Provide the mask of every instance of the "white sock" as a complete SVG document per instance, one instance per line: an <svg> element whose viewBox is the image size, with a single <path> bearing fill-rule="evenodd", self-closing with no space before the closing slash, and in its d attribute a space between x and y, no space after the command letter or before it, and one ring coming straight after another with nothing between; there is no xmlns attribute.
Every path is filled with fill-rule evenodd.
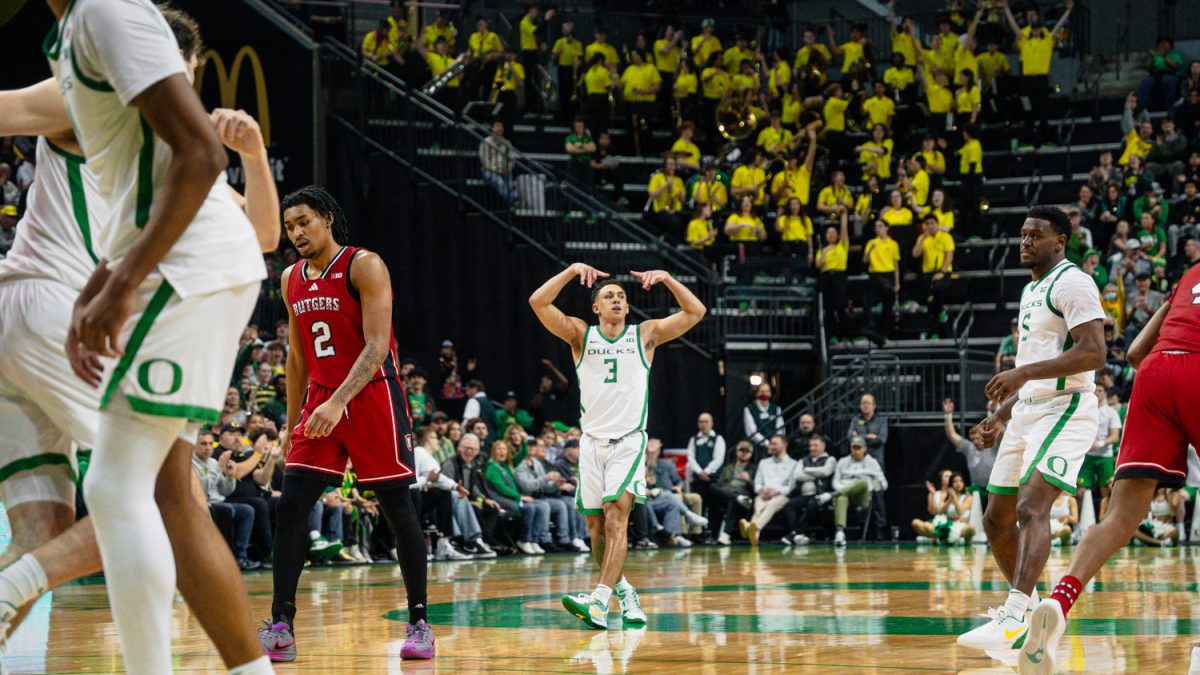
<svg viewBox="0 0 1200 675"><path fill-rule="evenodd" d="M315 530L310 530L310 540L315 541L319 539L321 535L319 531Z"/></svg>
<svg viewBox="0 0 1200 675"><path fill-rule="evenodd" d="M233 668L229 671L229 675L274 675L274 670L268 657L264 655L252 661Z"/></svg>
<svg viewBox="0 0 1200 675"><path fill-rule="evenodd" d="M172 548L154 494L157 475L172 445L185 425L185 420L132 413L123 396L117 396L112 409L102 414L93 456L85 481L84 492L91 513L104 566L107 589L114 621L118 629L126 671L134 674L171 672L171 615L176 583L175 566Z"/></svg>
<svg viewBox="0 0 1200 675"><path fill-rule="evenodd" d="M593 592L593 596L605 606L607 607L611 599L612 593L612 588L602 584L599 584Z"/></svg>
<svg viewBox="0 0 1200 675"><path fill-rule="evenodd" d="M48 584L43 567L31 553L26 553L16 561L0 572L0 605L11 605L11 611L14 615L19 608L41 596L47 589ZM10 607L2 607L0 612L7 613Z"/></svg>
<svg viewBox="0 0 1200 675"><path fill-rule="evenodd" d="M1005 606L1013 617L1020 621L1024 621L1024 616L1030 605L1031 601L1031 597L1014 588L1010 590Z"/></svg>
<svg viewBox="0 0 1200 675"><path fill-rule="evenodd" d="M1030 602L1029 607L1034 607L1041 602L1036 588L1030 593Z"/></svg>
<svg viewBox="0 0 1200 675"><path fill-rule="evenodd" d="M1191 654L1191 660L1189 668L1189 675L1200 673L1200 646L1193 647Z"/></svg>
<svg viewBox="0 0 1200 675"><path fill-rule="evenodd" d="M622 576L615 586L616 590L621 593L625 593L635 588L627 581L626 577L622 575Z"/></svg>

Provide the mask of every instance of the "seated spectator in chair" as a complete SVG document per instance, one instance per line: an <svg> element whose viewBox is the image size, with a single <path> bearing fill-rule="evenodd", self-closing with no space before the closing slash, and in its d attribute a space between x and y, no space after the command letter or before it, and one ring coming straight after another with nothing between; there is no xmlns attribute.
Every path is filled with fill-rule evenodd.
<svg viewBox="0 0 1200 675"><path fill-rule="evenodd" d="M713 521L721 523L717 539L719 545L729 545L731 541L731 534L743 518L751 513L753 505L755 465L753 461L753 448L748 441L742 440L735 447L733 461L723 467L717 478L713 493L714 499L709 503Z"/></svg>
<svg viewBox="0 0 1200 675"><path fill-rule="evenodd" d="M798 461L807 456L810 440L814 437L820 437L825 440L815 429L815 418L809 413L802 413L797 422L797 429L789 441L789 456Z"/></svg>
<svg viewBox="0 0 1200 675"><path fill-rule="evenodd" d="M505 124L498 120L491 124L491 135L484 139L480 145L478 152L481 163L483 180L497 192L505 204L515 206L519 201L513 178L514 158L515 148L504 136Z"/></svg>
<svg viewBox="0 0 1200 675"><path fill-rule="evenodd" d="M569 158L568 168L569 174L583 185L591 185L593 181L593 173L592 164L593 154L596 150L596 144L586 128L584 120L576 118L572 123L572 132L566 137L564 146Z"/></svg>
<svg viewBox="0 0 1200 675"><path fill-rule="evenodd" d="M706 503L710 501L718 475L725 461L727 452L725 439L713 429L714 423L712 415L706 411L697 417L697 433L689 439L687 447L687 469L689 476L689 489Z"/></svg>
<svg viewBox="0 0 1200 675"><path fill-rule="evenodd" d="M743 408L743 429L746 436L755 448L757 456L764 455L771 436L784 433L785 425L780 406L772 401L772 389L770 383L762 382L756 387L754 399Z"/></svg>
<svg viewBox="0 0 1200 675"><path fill-rule="evenodd" d="M628 201L624 195L624 182L620 172L621 163L612 154L611 141L611 134L606 130L598 132L596 139L596 149L590 162L594 178L595 186L598 190L605 185L612 185L611 195L617 206L627 205Z"/></svg>
<svg viewBox="0 0 1200 675"><path fill-rule="evenodd" d="M960 541L970 544L975 532L969 521L974 496L967 491L962 475L943 469L939 474L939 485L936 489L929 481L924 482L928 491L927 508L931 520L913 519L912 526L917 535L941 543L954 545Z"/></svg>
<svg viewBox="0 0 1200 675"><path fill-rule="evenodd" d="M531 439L528 445L528 454L515 470L515 475L520 491L525 495L532 496L536 501L548 504L550 511L550 520L555 527L556 542L552 548L564 551L586 552L591 551L584 541L588 534L585 519L575 508L574 497L575 486L556 471L549 470L545 461L546 448L540 439ZM550 545L550 534L548 530L540 544Z"/></svg>
<svg viewBox="0 0 1200 675"><path fill-rule="evenodd" d="M237 483L232 477L231 453L223 453L219 462L213 459L214 443L212 431L201 429L198 434L193 453L192 463L198 477L209 510L214 520L229 519L233 522L234 540L229 542L240 569L246 570L257 569L262 564L248 559L248 548L254 523L255 510L246 503L226 503L225 498L233 493Z"/></svg>
<svg viewBox="0 0 1200 675"><path fill-rule="evenodd" d="M1155 48L1149 49L1149 58L1146 67L1149 74L1141 80L1137 90L1137 97L1148 109L1159 110L1168 110L1175 102L1178 91L1178 74L1183 66L1183 57L1174 49L1174 40L1166 35L1158 38Z"/></svg>
<svg viewBox="0 0 1200 675"><path fill-rule="evenodd" d="M543 555L547 552L539 545L540 541L548 538L549 516L550 509L548 504L538 503L530 496L520 494L510 461L512 451L507 441L497 441L491 445L490 458L484 471L485 489L491 498L499 503L503 511L513 514L518 514L521 525L521 533L517 543L517 549L528 555Z"/></svg>
<svg viewBox="0 0 1200 675"><path fill-rule="evenodd" d="M803 533L813 512L828 500L822 501L821 496L829 492L836 464L836 460L826 452L827 447L824 438L818 435L810 439L808 445L808 455L796 464L794 476L795 484L785 509L789 530L783 541L784 545L804 545L809 543L809 538Z"/></svg>
<svg viewBox="0 0 1200 675"><path fill-rule="evenodd" d="M558 460L553 465L553 470L557 471L566 480L578 485L579 463L579 442L578 438L569 438L563 442Z"/></svg>
<svg viewBox="0 0 1200 675"><path fill-rule="evenodd" d="M431 512L439 534L434 554L436 560L468 560L474 557L471 552L464 551L460 540L457 544L453 541L455 533L453 497L458 487L454 481L442 475L440 466L433 458L428 449L437 445L438 441L437 433L430 427L423 427L416 434L417 444L414 449L416 481L410 488L419 521L423 522Z"/></svg>
<svg viewBox="0 0 1200 675"><path fill-rule="evenodd" d="M992 447L984 447L984 440L977 428L972 428L968 438L964 438L957 433L953 420L955 405L951 399L945 399L943 403L945 435L959 454L963 455L966 462L971 483L968 489L984 496L996 457L998 443L994 443Z"/></svg>
<svg viewBox="0 0 1200 675"><path fill-rule="evenodd" d="M862 393L859 404L860 414L851 419L846 438L850 440L856 437L860 437L866 441L869 455L875 459L881 467L885 466L885 452L888 436L888 419L878 415L876 399L871 392Z"/></svg>
<svg viewBox="0 0 1200 675"><path fill-rule="evenodd" d="M856 437L850 440L851 451L849 455L838 460L835 470L832 485L836 495L833 497L836 529L834 544L838 546L846 546L845 528L847 523L848 508L852 504L861 508L869 507L873 499L882 502L883 492L887 490L888 484L882 469L876 460L867 454L867 444L864 438ZM876 522L877 531L883 525L877 517ZM868 526L864 522L864 529Z"/></svg>
<svg viewBox="0 0 1200 675"><path fill-rule="evenodd" d="M1078 505L1074 495L1062 492L1056 499L1050 510L1050 529L1053 544L1070 545L1074 528L1078 523L1079 517Z"/></svg>
<svg viewBox="0 0 1200 675"><path fill-rule="evenodd" d="M232 493L226 497L226 502L247 504L255 510L254 526L251 543L260 561L265 561L272 550L272 530L270 514L278 498L271 495L270 489L271 481L281 450L276 441L278 437L272 428L257 429L249 447L241 445L241 431L238 427L224 426L219 437L221 446L216 452L219 462L226 454L233 467L228 474L238 482ZM321 555L328 543L314 538L310 554Z"/></svg>
<svg viewBox="0 0 1200 675"><path fill-rule="evenodd" d="M505 393L501 409L496 410L495 417L497 430L501 437L505 435L509 427L515 424L528 433L532 433L534 424L533 416L527 411L519 407L519 400L515 392L511 390Z"/></svg>
<svg viewBox="0 0 1200 675"><path fill-rule="evenodd" d="M470 519L464 518L462 512L463 506L459 500L455 500L456 524L465 542L472 543L476 549L491 550L493 533L500 514L500 503L486 495L482 473L484 464L480 456L480 439L475 434L466 433L459 440L455 454L442 463L440 474L462 488L456 491L473 509L472 515L479 526L479 531L470 526Z"/></svg>
<svg viewBox="0 0 1200 675"><path fill-rule="evenodd" d="M692 546L692 542L683 535L683 523L687 510L673 492L669 478L660 471L657 457L652 458L647 447L646 460L646 488L647 492L645 505L649 516L652 535L663 536L668 544L675 547L686 548ZM674 472L674 468L669 466L668 471Z"/></svg>
<svg viewBox="0 0 1200 675"><path fill-rule="evenodd" d="M1161 306L1164 300L1162 294L1150 288L1151 274L1144 272L1139 272L1136 277L1136 286L1133 292L1127 295L1126 299L1125 324L1126 328L1125 339L1127 345L1131 345L1136 337L1148 324L1155 313Z"/></svg>
<svg viewBox="0 0 1200 675"><path fill-rule="evenodd" d="M679 502L683 509L683 516L692 535L700 535L708 524L708 520L703 517L703 503L701 495L695 492L683 493L684 484L674 463L661 457L662 440L657 438L649 438L646 447L647 461L654 467L657 477L657 485L663 488L666 495Z"/></svg>
<svg viewBox="0 0 1200 675"><path fill-rule="evenodd" d="M777 433L771 436L767 449L768 457L760 462L756 470L754 486L755 494L753 518L748 521L744 519L739 522L741 533L754 546L758 545L760 532L767 527L776 514L786 506L794 486L796 461L791 459L787 453L787 437L782 433Z"/></svg>

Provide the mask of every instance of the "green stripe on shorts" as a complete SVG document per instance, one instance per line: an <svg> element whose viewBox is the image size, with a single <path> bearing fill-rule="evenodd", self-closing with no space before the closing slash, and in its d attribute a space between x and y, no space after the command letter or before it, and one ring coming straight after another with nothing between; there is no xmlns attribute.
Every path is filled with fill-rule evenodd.
<svg viewBox="0 0 1200 675"><path fill-rule="evenodd" d="M612 495L604 496L601 503L605 503L618 500L622 495L633 479L639 469L646 471L643 460L648 438L645 432L639 432L642 438L640 448L634 464L632 465L623 482L616 492ZM639 497L634 493L635 498Z"/></svg>
<svg viewBox="0 0 1200 675"><path fill-rule="evenodd" d="M169 282L164 280L151 299L135 327L125 348L125 352L114 369L108 385L99 403L99 410L105 410L136 357L141 345L154 322L165 306L173 293L173 289Z"/></svg>
<svg viewBox="0 0 1200 675"><path fill-rule="evenodd" d="M16 474L24 471L28 471L42 466L59 465L65 465L73 481L75 480L75 472L72 468L69 457L61 454L46 453L22 458L9 463L0 468L0 484Z"/></svg>
<svg viewBox="0 0 1200 675"><path fill-rule="evenodd" d="M1027 484L1034 470L1041 462L1052 444L1076 410L1081 400L1081 394L1077 392L1072 395L1069 406L1060 417L1040 447L1037 454L1026 470L1020 481L1021 485ZM1061 479L1048 474L1042 470L1043 477L1048 482L1065 491L1073 493L1075 488Z"/></svg>

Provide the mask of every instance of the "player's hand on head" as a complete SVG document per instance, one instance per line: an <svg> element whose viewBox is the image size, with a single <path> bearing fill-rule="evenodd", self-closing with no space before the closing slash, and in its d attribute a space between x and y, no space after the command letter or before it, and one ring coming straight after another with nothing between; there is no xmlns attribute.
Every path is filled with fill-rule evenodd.
<svg viewBox="0 0 1200 675"><path fill-rule="evenodd" d="M584 263L575 263L572 267L577 275L579 276L581 285L591 288L598 279L609 277L610 275Z"/></svg>
<svg viewBox="0 0 1200 675"><path fill-rule="evenodd" d="M631 275L641 283L644 290L648 290L654 285L665 280L669 277L668 273L662 270L650 270L643 272L635 271L631 271Z"/></svg>
<svg viewBox="0 0 1200 675"><path fill-rule="evenodd" d="M260 126L254 118L242 110L234 110L223 108L219 108L210 113L210 118L216 127L217 134L224 145L242 155L257 155L264 151L265 147Z"/></svg>

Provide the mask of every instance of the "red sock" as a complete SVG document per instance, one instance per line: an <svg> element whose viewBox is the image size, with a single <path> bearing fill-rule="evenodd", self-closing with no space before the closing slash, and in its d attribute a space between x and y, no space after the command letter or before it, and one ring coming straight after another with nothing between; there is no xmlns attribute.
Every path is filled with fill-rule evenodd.
<svg viewBox="0 0 1200 675"><path fill-rule="evenodd" d="M1065 575L1054 588L1050 598L1060 603L1064 616L1068 614L1082 591L1082 584L1078 578L1069 575Z"/></svg>

